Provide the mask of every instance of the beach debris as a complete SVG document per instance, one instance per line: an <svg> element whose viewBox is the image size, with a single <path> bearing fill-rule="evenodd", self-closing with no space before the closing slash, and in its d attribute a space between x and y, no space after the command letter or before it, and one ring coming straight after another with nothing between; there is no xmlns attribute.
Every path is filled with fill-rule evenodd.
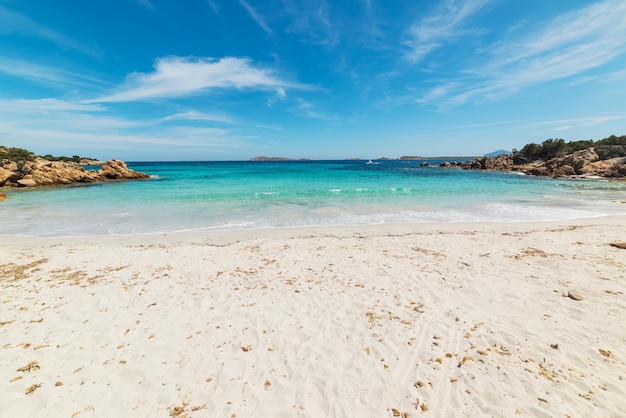
<svg viewBox="0 0 626 418"><path fill-rule="evenodd" d="M40 367L38 363L38 361L31 361L25 366L17 369L18 372L28 372L40 369Z"/></svg>
<svg viewBox="0 0 626 418"><path fill-rule="evenodd" d="M241 349L242 351L247 352L251 350L252 349L252 345L248 345L246 346L242 346Z"/></svg>
<svg viewBox="0 0 626 418"><path fill-rule="evenodd" d="M185 410L188 405L186 402L183 402L182 405L169 408L169 413L170 417L176 417L180 416L185 413Z"/></svg>
<svg viewBox="0 0 626 418"><path fill-rule="evenodd" d="M42 385L40 384L34 384L26 389L25 393L28 395L32 393Z"/></svg>
<svg viewBox="0 0 626 418"><path fill-rule="evenodd" d="M394 417L399 417L406 418L410 417L410 414L406 412L402 412L395 408L392 408L391 411Z"/></svg>
<svg viewBox="0 0 626 418"><path fill-rule="evenodd" d="M557 342L556 344L552 344L550 345L552 349L553 348L554 349L558 349L559 345Z"/></svg>
<svg viewBox="0 0 626 418"><path fill-rule="evenodd" d="M269 390L271 387L271 382L268 380L266 380L264 384L264 388L265 390Z"/></svg>
<svg viewBox="0 0 626 418"><path fill-rule="evenodd" d="M575 291L569 290L567 296L571 299L577 301L582 301L584 297Z"/></svg>
<svg viewBox="0 0 626 418"><path fill-rule="evenodd" d="M463 366L466 362L471 361L476 361L470 356L464 356L460 362L459 363L457 367L459 367Z"/></svg>
<svg viewBox="0 0 626 418"><path fill-rule="evenodd" d="M619 243L610 243L611 246L621 249L626 249L626 242L623 242Z"/></svg>
<svg viewBox="0 0 626 418"><path fill-rule="evenodd" d="M613 357L613 353L609 350L607 350L599 349L600 354L608 358L612 358Z"/></svg>
<svg viewBox="0 0 626 418"><path fill-rule="evenodd" d="M419 387L420 388L425 386L425 383L423 381L419 380L413 385L417 388Z"/></svg>

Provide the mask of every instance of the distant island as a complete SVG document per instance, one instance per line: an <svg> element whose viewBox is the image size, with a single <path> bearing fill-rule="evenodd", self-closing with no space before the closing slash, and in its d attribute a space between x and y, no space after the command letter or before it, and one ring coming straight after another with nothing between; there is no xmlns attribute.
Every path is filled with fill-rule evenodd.
<svg viewBox="0 0 626 418"><path fill-rule="evenodd" d="M309 159L297 159L282 157L274 157L258 156L248 160L251 161L313 161Z"/></svg>
<svg viewBox="0 0 626 418"><path fill-rule="evenodd" d="M512 154L512 152L507 150L497 150L483 155L483 157L494 157L505 154Z"/></svg>

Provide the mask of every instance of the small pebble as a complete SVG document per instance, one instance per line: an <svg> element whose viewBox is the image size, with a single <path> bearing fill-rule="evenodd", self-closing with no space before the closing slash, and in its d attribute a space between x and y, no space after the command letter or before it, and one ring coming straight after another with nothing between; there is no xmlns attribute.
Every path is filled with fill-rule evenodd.
<svg viewBox="0 0 626 418"><path fill-rule="evenodd" d="M576 292L570 290L569 292L568 290L568 295L567 295L569 298L574 300L579 301L583 300L583 296Z"/></svg>

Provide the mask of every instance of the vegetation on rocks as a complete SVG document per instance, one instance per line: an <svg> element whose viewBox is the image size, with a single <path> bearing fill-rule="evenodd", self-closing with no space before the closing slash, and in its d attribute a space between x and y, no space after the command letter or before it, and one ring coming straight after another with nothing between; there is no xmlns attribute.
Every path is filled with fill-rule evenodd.
<svg viewBox="0 0 626 418"><path fill-rule="evenodd" d="M623 156L623 153L626 148L626 135L619 136L612 135L599 141L587 140L565 142L565 139L547 139L540 144L534 143L526 144L520 151L514 150L512 158L514 164L524 164L539 160L545 161L566 156L575 152L591 148L594 148L600 159L605 159Z"/></svg>
<svg viewBox="0 0 626 418"><path fill-rule="evenodd" d="M34 161L36 157L34 153L20 148L0 146L0 160L8 160L13 161L17 163L23 163L27 161Z"/></svg>
<svg viewBox="0 0 626 418"><path fill-rule="evenodd" d="M514 150L512 155L502 155L495 157L479 158L474 161L462 164L462 168L469 169L518 171L531 175L558 177L584 176L589 177L622 178L626 177L626 136L617 137L613 135L598 141L591 140L568 142L562 139L548 139L539 144L533 143L525 145L520 151Z"/></svg>
<svg viewBox="0 0 626 418"><path fill-rule="evenodd" d="M0 146L0 187L27 187L68 184L115 180L145 179L149 177L145 174L129 169L123 161L113 160L103 163L96 160L83 158L76 155L72 157L55 157L48 155L44 157L40 157L29 151L19 148ZM84 165L96 165L100 166L99 170L86 170Z"/></svg>
<svg viewBox="0 0 626 418"><path fill-rule="evenodd" d="M85 160L94 160L96 159L74 155L72 157L62 156L53 156L49 154L41 156L36 156L33 152L17 147L12 147L0 146L0 160L9 160L17 163L20 165L28 161L33 161L38 157L51 161L73 162L79 164Z"/></svg>

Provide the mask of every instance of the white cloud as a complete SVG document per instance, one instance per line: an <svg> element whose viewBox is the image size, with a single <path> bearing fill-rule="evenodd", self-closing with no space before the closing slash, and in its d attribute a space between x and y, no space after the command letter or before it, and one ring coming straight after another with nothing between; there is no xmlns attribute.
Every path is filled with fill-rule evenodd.
<svg viewBox="0 0 626 418"><path fill-rule="evenodd" d="M500 42L481 56L482 62L466 66L462 76L452 82L448 80L425 93L419 101L433 102L446 106L454 106L477 100L498 100L511 95L525 88L551 81L564 79L587 71L605 65L626 52L626 2L610 0L558 16L551 21L542 22L540 29ZM458 83L457 87L448 89L454 83ZM446 94L441 94L443 88L447 88Z"/></svg>
<svg viewBox="0 0 626 418"><path fill-rule="evenodd" d="M244 58L230 57L223 58L218 61L207 58L193 58L170 57L157 60L155 66L155 73L134 73L128 76L124 86L116 93L88 101L91 102L124 102L148 100L159 98L171 98L192 95L216 89L234 89L273 90L286 87L299 88L309 88L307 86L283 80L274 76L271 70L253 67L250 60Z"/></svg>
<svg viewBox="0 0 626 418"><path fill-rule="evenodd" d="M415 63L420 61L433 51L450 43L459 40L465 32L463 24L483 8L490 0L446 0L441 5L437 11L412 26L408 31L411 38L406 43L410 50L406 57L410 62Z"/></svg>

